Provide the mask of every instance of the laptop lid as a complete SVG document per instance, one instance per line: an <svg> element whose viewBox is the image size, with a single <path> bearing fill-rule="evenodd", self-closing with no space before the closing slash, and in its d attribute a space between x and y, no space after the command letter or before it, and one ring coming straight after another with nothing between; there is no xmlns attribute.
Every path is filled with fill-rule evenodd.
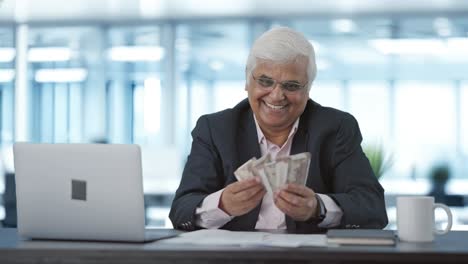
<svg viewBox="0 0 468 264"><path fill-rule="evenodd" d="M121 241L132 241L137 242L144 241L145 237L144 200L143 195L140 147L136 145L102 144L43 144L15 143L14 148L14 158L16 185L18 224L18 231L21 236L31 238Z"/></svg>

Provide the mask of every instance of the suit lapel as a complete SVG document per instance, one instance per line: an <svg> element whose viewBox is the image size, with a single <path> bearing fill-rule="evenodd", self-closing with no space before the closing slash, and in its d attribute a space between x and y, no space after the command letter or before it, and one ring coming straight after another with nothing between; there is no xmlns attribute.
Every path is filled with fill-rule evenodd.
<svg viewBox="0 0 468 264"><path fill-rule="evenodd" d="M261 157L260 148L258 143L258 139L255 122L253 116L252 110L246 111L246 115L243 119L243 123L239 128L239 136L238 140L239 144L237 147L238 157L238 167L240 166L253 157L259 158Z"/></svg>
<svg viewBox="0 0 468 264"><path fill-rule="evenodd" d="M307 130L303 121L303 117L301 117L300 123L297 131L295 135L294 136L291 148L290 156L291 155L302 153L307 151L308 135L308 134Z"/></svg>
<svg viewBox="0 0 468 264"><path fill-rule="evenodd" d="M260 148L258 143L258 139L255 122L253 116L253 112L249 109L243 117L241 122L241 126L239 126L238 139L239 145L237 146L238 160L237 168L253 157L260 158L261 156ZM248 230L254 230L259 214L261 206L261 202L257 207L245 215L243 217L243 224L245 224Z"/></svg>

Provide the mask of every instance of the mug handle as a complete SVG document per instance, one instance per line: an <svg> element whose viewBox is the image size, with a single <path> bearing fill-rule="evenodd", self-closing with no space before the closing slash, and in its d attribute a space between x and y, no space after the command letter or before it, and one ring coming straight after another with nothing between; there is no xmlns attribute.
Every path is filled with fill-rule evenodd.
<svg viewBox="0 0 468 264"><path fill-rule="evenodd" d="M434 233L438 235L442 235L447 233L451 230L452 224L452 214L450 209L446 205L438 203L435 203L433 206L433 210L437 209L435 208L440 208L444 210L446 213L448 217L448 223L445 229L443 230L439 230L434 228Z"/></svg>

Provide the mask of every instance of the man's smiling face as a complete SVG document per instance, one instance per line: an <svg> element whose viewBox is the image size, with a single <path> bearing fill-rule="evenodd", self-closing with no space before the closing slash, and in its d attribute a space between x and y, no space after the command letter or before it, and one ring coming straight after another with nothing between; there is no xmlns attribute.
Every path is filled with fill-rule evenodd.
<svg viewBox="0 0 468 264"><path fill-rule="evenodd" d="M308 80L307 74L308 58L301 57L291 62L280 64L269 61L261 60L257 60L257 64L255 68L247 78L249 78L246 88L250 105L261 128L271 132L279 132L290 128L296 120L304 111L308 98L308 89L306 84ZM294 92L285 91L281 88L280 82L295 82L306 86L299 90ZM270 78L276 81L273 87L264 87L257 82L259 78ZM256 81L252 78L258 79Z"/></svg>

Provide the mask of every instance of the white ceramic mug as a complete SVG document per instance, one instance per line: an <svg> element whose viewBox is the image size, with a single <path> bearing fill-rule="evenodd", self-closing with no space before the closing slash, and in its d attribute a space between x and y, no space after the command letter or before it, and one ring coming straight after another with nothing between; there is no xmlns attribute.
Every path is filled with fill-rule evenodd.
<svg viewBox="0 0 468 264"><path fill-rule="evenodd" d="M445 234L449 232L452 226L452 214L450 210L446 205L438 203L434 203L434 197L428 196L404 196L400 197L397 197L397 223L398 235L401 241L416 242L430 242L434 240L434 234L439 235ZM444 230L438 230L435 226L435 208L441 208L447 213L448 219L448 224Z"/></svg>

